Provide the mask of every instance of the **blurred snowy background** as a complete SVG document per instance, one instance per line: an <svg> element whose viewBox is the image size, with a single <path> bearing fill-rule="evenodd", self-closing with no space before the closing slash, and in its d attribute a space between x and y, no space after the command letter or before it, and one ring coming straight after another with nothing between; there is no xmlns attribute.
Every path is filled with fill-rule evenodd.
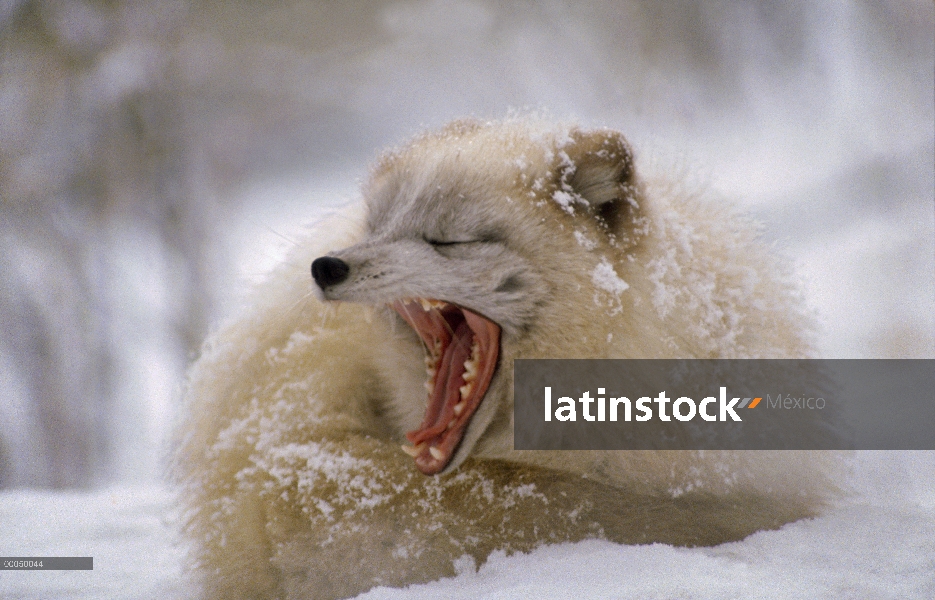
<svg viewBox="0 0 935 600"><path fill-rule="evenodd" d="M0 0L0 487L14 490L0 493L0 555L53 553L53 534L31 546L35 523L61 523L60 535L94 536L103 528L174 557L162 521L168 496L158 486L165 435L171 423L179 380L209 327L236 308L240 292L279 259L300 225L354 198L367 164L380 149L457 116L502 117L509 108L547 108L554 117L624 130L645 164L687 173L753 212L807 280L808 297L822 325L819 347L826 358L935 357L935 7L930 0L808 1L592 1L395 0L330 2L150 0ZM919 454L864 463L866 485L882 490L893 486L877 469L905 472L898 481L930 482L902 493L934 503L935 459ZM3 597L29 597L30 580L0 574ZM102 490L88 494L15 491L26 488ZM90 520L83 530L66 516L84 506ZM916 530L932 533L934 508ZM24 516L29 506L39 506L39 522ZM929 544L926 564L935 572L935 552Z"/></svg>

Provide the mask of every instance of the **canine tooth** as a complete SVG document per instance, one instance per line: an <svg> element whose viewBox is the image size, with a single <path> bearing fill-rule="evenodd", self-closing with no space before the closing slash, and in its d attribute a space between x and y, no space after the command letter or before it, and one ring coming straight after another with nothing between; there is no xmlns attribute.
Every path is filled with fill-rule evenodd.
<svg viewBox="0 0 935 600"><path fill-rule="evenodd" d="M455 416L460 416L464 409L466 405L466 403L462 401L454 405L453 410Z"/></svg>
<svg viewBox="0 0 935 600"><path fill-rule="evenodd" d="M462 400L466 400L469 395L473 389L473 382L469 382L459 388Z"/></svg>
<svg viewBox="0 0 935 600"><path fill-rule="evenodd" d="M405 444L401 445L401 449L407 454L414 458L418 456L423 451L425 447L425 443L423 442L416 446L410 446Z"/></svg>
<svg viewBox="0 0 935 600"><path fill-rule="evenodd" d="M434 389L434 385L432 381L426 381L425 383L424 381L424 386L427 392L432 393Z"/></svg>
<svg viewBox="0 0 935 600"><path fill-rule="evenodd" d="M431 456L437 460L442 460L445 454L436 447L430 445L429 450Z"/></svg>
<svg viewBox="0 0 935 600"><path fill-rule="evenodd" d="M426 372L430 379L434 378L437 372L438 371L434 368L426 368Z"/></svg>

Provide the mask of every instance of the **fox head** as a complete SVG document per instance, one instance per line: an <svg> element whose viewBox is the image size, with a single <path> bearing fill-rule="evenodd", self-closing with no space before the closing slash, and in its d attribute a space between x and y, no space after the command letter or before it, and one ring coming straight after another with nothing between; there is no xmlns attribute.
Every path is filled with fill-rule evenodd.
<svg viewBox="0 0 935 600"><path fill-rule="evenodd" d="M634 172L632 151L622 135L610 130L585 131L575 128L537 130L528 122L491 125L462 120L382 156L363 191L368 214L363 241L314 260L311 269L315 284L324 301L343 301L390 307L383 317L404 322L412 331L405 343L424 348L425 391L402 390L394 403L424 410L419 426L405 434L411 444L403 446L424 474L454 470L469 454L501 455L512 450L512 359L519 357L553 356L557 344L565 358L595 354L581 344L585 332L594 330L593 316L568 308L570 296L593 295L593 272L603 262L615 265L626 252L638 245L644 224L640 214L640 188Z"/></svg>

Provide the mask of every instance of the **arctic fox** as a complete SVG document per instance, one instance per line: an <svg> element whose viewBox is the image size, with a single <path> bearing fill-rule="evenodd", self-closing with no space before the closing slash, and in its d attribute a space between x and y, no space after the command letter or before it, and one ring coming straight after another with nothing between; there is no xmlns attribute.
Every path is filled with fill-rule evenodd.
<svg viewBox="0 0 935 600"><path fill-rule="evenodd" d="M433 580L484 561L492 551L527 551L542 544L598 537L624 543L718 544L816 513L831 488L832 456L819 453L649 451L611 452L513 451L513 359L520 358L801 358L810 355L809 328L787 270L756 241L756 228L723 205L686 192L665 180L638 177L631 148L620 133L518 118L500 122L458 121L382 155L363 189L363 202L321 225L263 285L246 311L210 338L188 378L186 418L179 432L175 468L195 564L207 598L340 598L380 586Z"/></svg>

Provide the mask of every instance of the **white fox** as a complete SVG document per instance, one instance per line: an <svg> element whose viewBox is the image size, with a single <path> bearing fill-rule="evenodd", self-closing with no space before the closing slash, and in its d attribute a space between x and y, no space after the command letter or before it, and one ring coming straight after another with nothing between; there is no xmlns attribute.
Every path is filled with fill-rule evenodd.
<svg viewBox="0 0 935 600"><path fill-rule="evenodd" d="M211 337L189 376L187 414L178 439L175 467L196 562L207 597L343 598L379 585L401 585L455 574L455 564L483 562L493 550L527 551L541 544L598 537L625 543L717 544L816 513L832 489L833 455L807 452L514 452L512 361L516 358L802 358L811 355L808 324L787 270L756 241L756 228L720 204L682 191L667 181L637 178L631 149L621 134L520 118L499 122L458 121L381 156L363 190L364 202L320 226L269 279L243 314ZM311 264L314 284L296 267Z"/></svg>

